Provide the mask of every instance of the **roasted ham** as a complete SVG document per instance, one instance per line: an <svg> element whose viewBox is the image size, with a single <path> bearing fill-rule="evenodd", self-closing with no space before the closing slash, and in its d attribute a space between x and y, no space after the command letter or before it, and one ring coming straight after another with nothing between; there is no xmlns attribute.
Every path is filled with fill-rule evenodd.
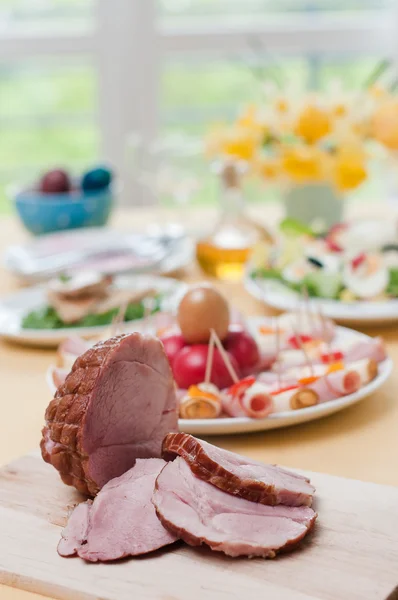
<svg viewBox="0 0 398 600"><path fill-rule="evenodd" d="M46 412L46 424L42 432L41 449L44 460L52 465L59 471L63 481L87 495L94 495L110 480L123 474L133 466L137 458L152 458L161 456L162 441L166 433L177 430L177 402L172 374L161 342L153 337L135 333L115 337L94 346L77 359L65 381L58 389Z"/></svg>

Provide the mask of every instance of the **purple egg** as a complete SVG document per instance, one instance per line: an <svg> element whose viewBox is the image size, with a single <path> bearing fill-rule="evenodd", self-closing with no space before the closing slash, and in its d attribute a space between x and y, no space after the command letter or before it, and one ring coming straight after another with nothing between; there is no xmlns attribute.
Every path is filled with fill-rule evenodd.
<svg viewBox="0 0 398 600"><path fill-rule="evenodd" d="M46 172L41 179L39 184L39 188L41 192L49 194L65 193L70 191L71 187L71 182L68 173L65 171L60 169L57 169Z"/></svg>

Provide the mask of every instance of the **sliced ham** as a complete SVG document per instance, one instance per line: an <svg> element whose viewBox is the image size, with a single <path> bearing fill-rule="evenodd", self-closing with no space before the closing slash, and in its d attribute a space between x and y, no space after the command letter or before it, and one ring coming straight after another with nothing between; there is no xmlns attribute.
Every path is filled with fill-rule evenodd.
<svg viewBox="0 0 398 600"><path fill-rule="evenodd" d="M95 308L95 314L101 314L107 312L113 309L122 307L131 303L133 304L137 304L148 298L155 298L158 292L153 287L140 290L126 290L122 289L118 290L114 290L105 298L99 302Z"/></svg>
<svg viewBox="0 0 398 600"><path fill-rule="evenodd" d="M375 360L371 359L363 359L358 361L354 362L349 365L351 369L356 371L360 377L362 386L366 385L378 376L378 364Z"/></svg>
<svg viewBox="0 0 398 600"><path fill-rule="evenodd" d="M59 388L62 384L63 385L70 371L70 369L55 367L54 367L52 371L52 378L55 388Z"/></svg>
<svg viewBox="0 0 398 600"><path fill-rule="evenodd" d="M50 281L48 285L48 290L57 295L63 299L73 299L91 296L102 297L106 294L108 289L112 282L112 277L103 275L101 273L94 271L81 271L63 280L62 278L57 278Z"/></svg>
<svg viewBox="0 0 398 600"><path fill-rule="evenodd" d="M155 458L161 456L162 441L167 432L178 430L177 404L174 383L170 367L161 342L154 337L134 333L115 337L94 346L77 359L65 381L58 389L46 412L46 424L42 433L41 447L43 459L55 467L66 484L75 486L79 491L87 495L95 495L109 480L121 475L133 466L137 458Z"/></svg>
<svg viewBox="0 0 398 600"><path fill-rule="evenodd" d="M66 369L71 370L76 359L81 355L88 350L90 346L89 342L88 342L77 336L72 336L62 341L58 348L57 355L57 366Z"/></svg>
<svg viewBox="0 0 398 600"><path fill-rule="evenodd" d="M259 381L255 381L245 389L240 392L233 391L236 386L232 386L231 391L226 391L222 396L223 409L226 414L232 417L245 417L261 419L267 417L273 410L273 401L267 385Z"/></svg>
<svg viewBox="0 0 398 600"><path fill-rule="evenodd" d="M294 387L273 395L273 400L274 412L282 412L292 410L300 410L318 404L319 400L318 394L305 386Z"/></svg>
<svg viewBox="0 0 398 600"><path fill-rule="evenodd" d="M347 362L355 362L364 359L371 359L378 363L383 361L387 356L383 340L379 337L371 339L365 339L349 346L344 353L344 360Z"/></svg>
<svg viewBox="0 0 398 600"><path fill-rule="evenodd" d="M89 514L92 504L92 500L88 500L77 505L69 517L67 526L62 533L62 536L57 549L59 554L65 557L70 556L74 556L83 544L86 543L89 521Z"/></svg>
<svg viewBox="0 0 398 600"><path fill-rule="evenodd" d="M330 374L319 379L306 387L317 395L319 403L327 402L355 392L361 387L361 378L358 372L354 370L350 366L345 369Z"/></svg>
<svg viewBox="0 0 398 600"><path fill-rule="evenodd" d="M72 514L58 546L58 553L62 556L70 556L75 554L87 561L93 562L114 560L125 557L146 554L176 541L177 537L165 529L157 517L151 500L156 478L166 463L160 459L148 459L146 460L137 460L136 465L122 476L114 479L104 486L93 502L79 504Z"/></svg>
<svg viewBox="0 0 398 600"><path fill-rule="evenodd" d="M48 304L54 308L63 322L70 325L77 322L89 314L95 311L95 308L98 303L98 298L94 296L81 297L72 299L60 297L59 295L50 290L47 293Z"/></svg>
<svg viewBox="0 0 398 600"><path fill-rule="evenodd" d="M157 478L153 501L158 516L164 526L191 546L206 544L213 550L222 552L233 557L241 556L273 558L277 552L291 548L303 539L315 522L316 514L310 507L266 506L227 494L195 476L183 458L178 457L175 461L167 464Z"/></svg>
<svg viewBox="0 0 398 600"><path fill-rule="evenodd" d="M327 342L329 342L335 337L336 327L335 323L330 319L321 316L308 310L305 310L297 312L291 312L285 313L278 317L278 322L280 330L287 332L288 335L295 334L296 332L300 335L308 335L315 339L321 339Z"/></svg>
<svg viewBox="0 0 398 600"><path fill-rule="evenodd" d="M325 346L313 351L306 351L314 366L320 364L328 364L322 356L322 351L326 354L330 351L332 355L339 354L346 364L365 359L369 359L379 363L383 361L387 356L383 340L380 338L369 338L356 343L348 342L335 344L330 347ZM278 373L288 374L300 368L305 367L308 363L307 358L303 352L292 349L283 349L279 354L278 359L272 366L272 372ZM334 362L332 356L330 362ZM268 380L272 380L269 375ZM267 380L265 376L264 380Z"/></svg>
<svg viewBox="0 0 398 600"><path fill-rule="evenodd" d="M195 475L228 493L242 497L252 501L270 505L284 504L291 506L311 505L314 489L307 478L301 476L273 465L267 465L219 448L185 433L170 433L165 438L163 444L163 455L166 460L172 459L177 455L183 457Z"/></svg>

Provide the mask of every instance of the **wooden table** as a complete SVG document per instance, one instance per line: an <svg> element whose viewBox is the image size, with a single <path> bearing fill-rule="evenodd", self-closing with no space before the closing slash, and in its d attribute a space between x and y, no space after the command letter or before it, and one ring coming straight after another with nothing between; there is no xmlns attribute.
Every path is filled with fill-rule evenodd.
<svg viewBox="0 0 398 600"><path fill-rule="evenodd" d="M359 404L325 419L294 427L254 434L214 438L215 443L235 451L269 462L274 462L288 466L380 483L398 485L397 459L398 455L398 375L395 371L391 378L379 392ZM0 365L2 418L0 422L0 464L6 463L38 446L45 408L51 399L44 378L45 370L54 358L54 351L32 349L0 342ZM265 307L248 295L239 284L218 284L240 310L249 315L267 314ZM159 219L159 213L143 209L117 215L113 221L117 227L140 226ZM0 221L0 253L8 244L19 242L27 237L15 219L5 218ZM394 325L365 330L371 335L383 334L390 355L398 361L398 327ZM43 597L0 585L0 599L5 600L26 600ZM0 290L2 294L16 289L18 285L14 278L3 270L0 274ZM182 215L193 223L208 222L214 219L214 213L200 210L198 214ZM265 222L274 223L279 213L274 207L266 207L258 211ZM192 266L182 275L187 282L203 278L196 267Z"/></svg>

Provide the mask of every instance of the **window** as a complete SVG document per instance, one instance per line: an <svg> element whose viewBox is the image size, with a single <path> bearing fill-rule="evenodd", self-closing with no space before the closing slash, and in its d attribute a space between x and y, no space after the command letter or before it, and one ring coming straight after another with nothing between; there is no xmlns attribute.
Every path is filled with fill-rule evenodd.
<svg viewBox="0 0 398 600"><path fill-rule="evenodd" d="M173 131L202 135L211 122L232 117L240 105L258 97L265 78L294 81L299 85L324 86L330 77L338 76L349 86L361 85L380 59L395 56L398 24L398 0L208 0L46 0L0 0L0 211L6 208L4 188L9 181L29 179L51 164L64 164L80 170L100 157L112 160L122 174L129 175L129 165L124 164L128 134L138 129L144 139ZM127 184L126 197L132 197Z"/></svg>

